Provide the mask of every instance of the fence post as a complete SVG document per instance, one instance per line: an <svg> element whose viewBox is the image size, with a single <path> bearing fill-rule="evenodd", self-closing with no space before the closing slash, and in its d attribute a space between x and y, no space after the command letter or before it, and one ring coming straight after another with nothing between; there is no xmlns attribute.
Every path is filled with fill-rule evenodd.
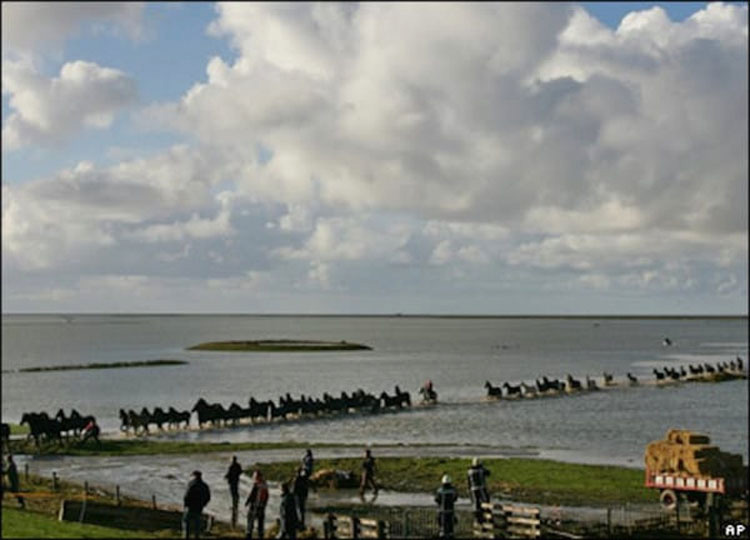
<svg viewBox="0 0 750 540"><path fill-rule="evenodd" d="M608 536L611 536L612 532L612 511L611 507L607 507L607 530Z"/></svg>
<svg viewBox="0 0 750 540"><path fill-rule="evenodd" d="M29 464L25 462L24 467L25 479L27 483L29 480Z"/></svg>
<svg viewBox="0 0 750 540"><path fill-rule="evenodd" d="M57 474L54 470L52 473L53 483L53 488L56 492L58 489L58 479Z"/></svg>
<svg viewBox="0 0 750 540"><path fill-rule="evenodd" d="M353 540L359 540L361 533L361 525L358 517L353 515L351 519L352 529L352 536Z"/></svg>
<svg viewBox="0 0 750 540"><path fill-rule="evenodd" d="M409 511L405 509L404 514L404 535L405 537L409 537L410 532L409 521Z"/></svg>
<svg viewBox="0 0 750 540"><path fill-rule="evenodd" d="M116 492L115 490L116 496L116 500L117 506L120 506L121 504L120 491L120 486L118 485L116 485Z"/></svg>
<svg viewBox="0 0 750 540"><path fill-rule="evenodd" d="M87 503L88 486L88 482L85 482L85 488L84 492L83 499L79 516L79 523L83 523L83 521L86 509Z"/></svg>
<svg viewBox="0 0 750 540"><path fill-rule="evenodd" d="M157 508L156 502L156 498L155 494L152 494L152 506L155 511Z"/></svg>
<svg viewBox="0 0 750 540"><path fill-rule="evenodd" d="M89 486L88 481L84 481L84 493L86 497L89 491Z"/></svg>

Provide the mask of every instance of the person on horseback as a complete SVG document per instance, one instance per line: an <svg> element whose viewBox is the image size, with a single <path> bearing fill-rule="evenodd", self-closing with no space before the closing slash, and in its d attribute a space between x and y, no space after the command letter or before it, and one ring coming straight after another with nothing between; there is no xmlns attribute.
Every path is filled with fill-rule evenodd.
<svg viewBox="0 0 750 540"><path fill-rule="evenodd" d="M475 457L472 462L471 466L468 470L467 476L468 486L472 501L474 505L475 514L475 518L478 522L482 523L484 513L480 504L490 502L490 499L486 484L486 478L490 475L490 471L485 468L479 458Z"/></svg>
<svg viewBox="0 0 750 540"><path fill-rule="evenodd" d="M362 470L360 488L360 497L364 497L364 493L368 486L372 487L374 494L377 494L378 490L374 475L375 473L375 460L371 453L371 449L365 449L365 458L362 464Z"/></svg>
<svg viewBox="0 0 750 540"><path fill-rule="evenodd" d="M454 506L455 502L458 497L457 491L451 483L450 475L444 474L441 480L441 485L435 497L435 501L438 505L438 524L440 529L439 534L439 538L454 538L454 525L456 520Z"/></svg>
<svg viewBox="0 0 750 540"><path fill-rule="evenodd" d="M82 443L85 443L88 439L93 438L97 444L97 445L101 445L101 442L98 437L100 432L100 429L96 422L96 421L93 417L87 424L84 428L83 432Z"/></svg>

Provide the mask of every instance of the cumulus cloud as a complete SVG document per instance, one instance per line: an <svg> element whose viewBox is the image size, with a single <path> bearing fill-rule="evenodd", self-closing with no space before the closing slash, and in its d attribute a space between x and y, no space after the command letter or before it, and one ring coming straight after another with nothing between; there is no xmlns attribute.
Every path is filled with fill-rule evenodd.
<svg viewBox="0 0 750 540"><path fill-rule="evenodd" d="M61 43L67 38L80 31L81 26L87 23L96 23L101 28L122 29L131 37L137 37L141 34L143 2L3 2L2 7L2 45L4 53L24 53L42 48L50 48Z"/></svg>
<svg viewBox="0 0 750 540"><path fill-rule="evenodd" d="M63 65L58 76L50 79L43 76L25 61L2 61L3 94L9 95L9 106L12 112L4 123L2 131L3 150L11 150L30 144L47 144L64 142L70 135L85 127L102 129L108 127L112 122L116 113L136 100L137 92L135 81L120 70L99 66L95 63L82 61L69 62Z"/></svg>
<svg viewBox="0 0 750 540"><path fill-rule="evenodd" d="M513 287L532 292L547 290L633 291L650 298L659 290L722 295L717 304L747 289L747 6L712 3L683 22L673 22L661 8L630 13L615 31L604 26L579 6L553 3L471 4L297 4L219 3L210 33L233 44L238 56L231 62L216 56L206 64L206 79L190 87L179 101L152 105L139 116L143 124L189 134L196 144L145 160L131 160L106 169L86 166L28 186L4 187L3 248L16 264L41 269L82 246L55 236L44 227L63 216L85 228L91 250L124 244L147 253L158 249L164 264L196 265L213 277L213 288L234 283L271 288L356 293L421 290L428 304L436 291L457 286L489 299ZM25 105L27 125L41 125L38 105ZM21 252L24 242L39 242L41 255L35 258ZM90 124L108 118L92 110ZM54 234L75 237L65 225ZM44 101L44 92L38 91L30 101Z"/></svg>

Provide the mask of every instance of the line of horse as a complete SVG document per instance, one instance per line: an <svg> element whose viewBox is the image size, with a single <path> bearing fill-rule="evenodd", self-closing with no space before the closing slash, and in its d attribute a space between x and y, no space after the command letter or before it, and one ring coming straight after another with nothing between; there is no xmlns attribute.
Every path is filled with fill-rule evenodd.
<svg viewBox="0 0 750 540"><path fill-rule="evenodd" d="M55 416L51 416L44 412L27 412L23 413L20 424L27 424L29 428L29 433L26 440L33 439L38 449L44 443L50 443L55 442L61 445L72 437L79 438L82 430L92 421L96 422L93 415L82 415L76 410L72 408L70 416L66 416L62 407Z"/></svg>
<svg viewBox="0 0 750 540"><path fill-rule="evenodd" d="M221 426L236 425L241 421L250 421L250 424L295 418L355 412L375 413L386 410L400 409L411 406L411 398L409 393L400 389L397 385L393 396L384 391L378 396L358 389L349 395L344 390L338 398L326 393L320 398L302 395L296 400L288 393L284 396L280 396L277 404L272 400L259 401L251 396L246 408L234 402L225 408L221 403L208 403L203 397L198 400L190 411L178 411L171 407L167 412L158 407L151 413L144 407L139 414L132 410L126 411L120 408L121 432L148 433L150 424L163 431L165 425L169 428L189 427L192 413L196 414L199 429L206 424L216 427Z"/></svg>
<svg viewBox="0 0 750 540"><path fill-rule="evenodd" d="M719 378L728 378L745 377L743 359L739 357L729 362L718 362L713 365L706 363L694 365L689 363L687 372L683 364L677 369L665 365L661 371L655 368L652 371L655 377L657 384L668 382L689 381L712 380Z"/></svg>
<svg viewBox="0 0 750 540"><path fill-rule="evenodd" d="M502 399L533 398L545 396L551 396L574 392L598 390L600 388L595 381L587 375L584 382L573 378L569 373L564 380L554 379L550 380L546 375L536 379L530 385L523 381L517 385L511 385L508 381L498 386L492 385L488 379L484 385L487 392L486 397L492 399ZM605 372L603 377L605 386L612 384L613 376Z"/></svg>
<svg viewBox="0 0 750 540"><path fill-rule="evenodd" d="M513 385L508 382L495 386L489 380L485 382L484 386L487 391L486 398L495 399L531 398L575 393L585 391L596 391L600 388L595 380L586 375L585 381L577 380L567 373L565 380L549 379L545 376L536 379L530 385L523 381L517 385ZM665 366L662 371L653 369L657 384L682 381L719 380L737 378L747 378L742 358L738 357L730 362L719 362L714 365L706 363L695 366L689 363L687 371L683 365L678 368L672 368ZM616 384L611 373L603 372L603 386L612 386ZM629 371L626 375L627 383L631 386L639 385L639 379Z"/></svg>

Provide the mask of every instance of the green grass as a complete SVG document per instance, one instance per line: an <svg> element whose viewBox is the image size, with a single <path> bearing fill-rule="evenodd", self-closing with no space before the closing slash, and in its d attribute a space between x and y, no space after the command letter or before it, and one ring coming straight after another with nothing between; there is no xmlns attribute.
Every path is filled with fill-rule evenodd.
<svg viewBox="0 0 750 540"><path fill-rule="evenodd" d="M601 466L564 463L547 460L513 458L509 459L488 459L483 462L491 472L488 483L489 490L496 496L543 504L583 505L602 506L615 503L637 503L658 501L658 492L643 487L644 475L642 470L611 466ZM471 461L467 459L430 457L426 458L376 458L376 477L379 484L388 489L404 492L431 492L437 489L443 474L450 474L460 494L467 496L466 473ZM298 463L294 462L256 464L264 473L269 480L280 480L291 478ZM353 471L359 475L361 459L316 460L316 470L331 468Z"/></svg>
<svg viewBox="0 0 750 540"><path fill-rule="evenodd" d="M309 340L263 340L257 341L248 340L240 341L208 342L189 347L187 350L253 352L305 352L328 351L371 350L370 346L342 341L337 342Z"/></svg>
<svg viewBox="0 0 750 540"><path fill-rule="evenodd" d="M102 439L101 446L97 446L92 440L85 443L76 441L66 446L47 445L43 447L43 453L49 455L97 456L144 455L173 454L194 454L201 453L290 448L343 447L349 445L335 444L314 444L303 442L275 442L209 443L174 441L158 441L142 439L118 440ZM12 452L18 454L36 454L36 449L33 442L19 441L11 441L10 446ZM360 445L350 445L359 447Z"/></svg>
<svg viewBox="0 0 750 540"><path fill-rule="evenodd" d="M26 425L22 425L11 423L9 423L10 429L10 435L25 435L29 433L29 427Z"/></svg>
<svg viewBox="0 0 750 540"><path fill-rule="evenodd" d="M18 510L13 508L3 507L2 512L2 538L135 538L154 537L154 535L141 531L124 530L106 527L68 522L59 522L53 517L35 512Z"/></svg>
<svg viewBox="0 0 750 540"><path fill-rule="evenodd" d="M18 372L36 372L59 371L75 370L96 369L110 369L119 368L164 366L175 365L183 365L188 363L187 361L177 360L160 359L155 360L124 362L104 363L96 363L73 365L51 366L47 366L24 368L19 369Z"/></svg>

